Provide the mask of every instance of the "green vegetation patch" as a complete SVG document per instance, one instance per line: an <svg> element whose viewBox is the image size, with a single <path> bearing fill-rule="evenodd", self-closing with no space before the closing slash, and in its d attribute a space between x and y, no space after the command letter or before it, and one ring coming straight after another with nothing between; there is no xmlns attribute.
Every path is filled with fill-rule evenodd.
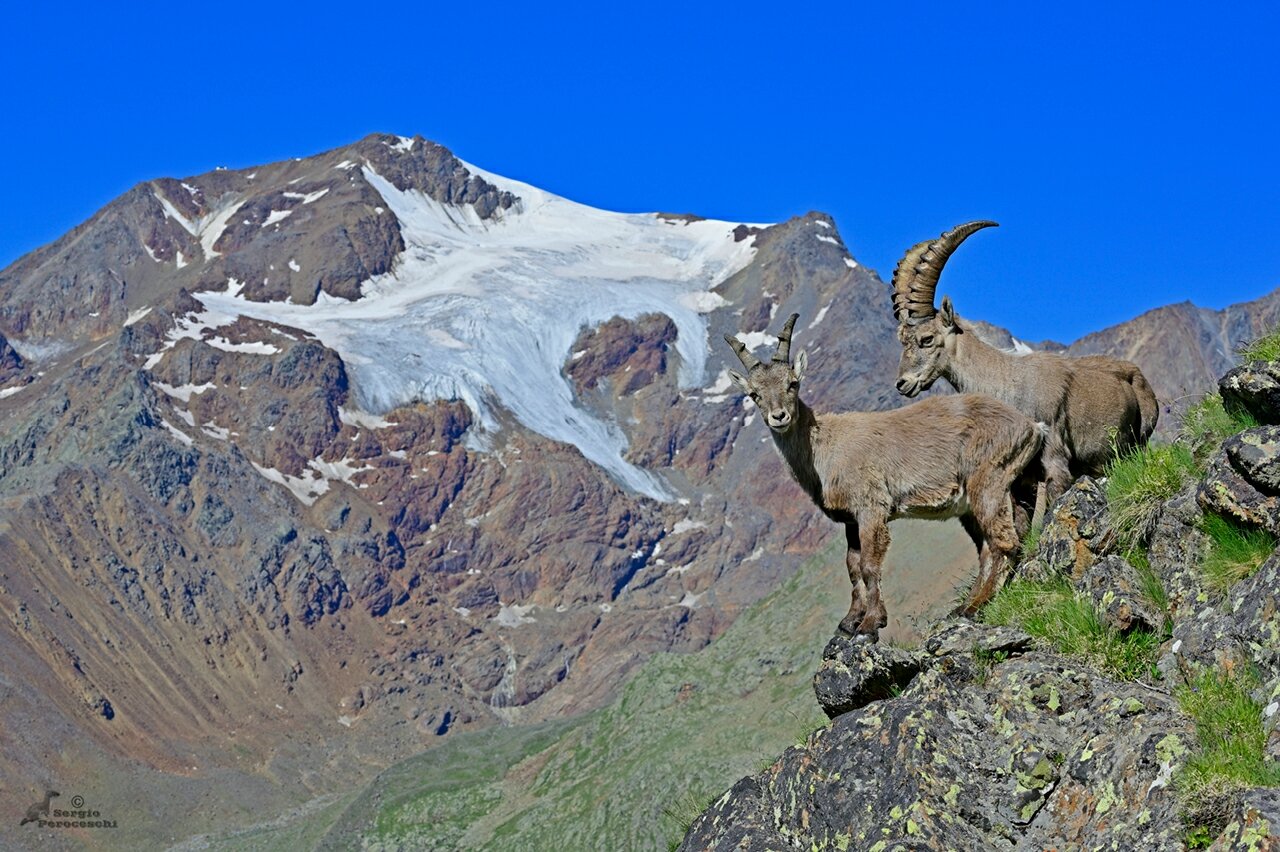
<svg viewBox="0 0 1280 852"><path fill-rule="evenodd" d="M1208 514L1203 517L1200 525L1210 542L1209 550L1202 564L1202 571L1206 585L1214 592L1224 594L1239 581L1253 574L1277 547L1276 537L1265 530L1243 526L1228 518L1215 514Z"/></svg>
<svg viewBox="0 0 1280 852"><path fill-rule="evenodd" d="M1199 472L1192 451L1179 444L1161 444L1135 448L1115 460L1108 468L1105 489L1112 525L1123 549L1136 550L1150 538L1164 503L1176 495Z"/></svg>
<svg viewBox="0 0 1280 852"><path fill-rule="evenodd" d="M983 610L983 620L990 624L1017 626L1047 646L1067 655L1082 658L1115 680L1136 681L1153 669L1161 637L1148 631L1136 630L1122 633L1106 623L1090 601L1072 588L1067 580L1059 578L1044 582L1017 580L1004 587Z"/></svg>
<svg viewBox="0 0 1280 852"><path fill-rule="evenodd" d="M1177 785L1188 827L1188 843L1203 836L1216 837L1225 824L1233 798L1243 788L1280 785L1280 765L1265 758L1267 734L1263 724L1263 708L1251 695L1258 687L1257 677L1249 672L1238 672L1232 676L1220 671L1207 671L1190 683L1177 688L1176 695L1180 707L1195 722L1198 751L1189 757L1178 776Z"/></svg>
<svg viewBox="0 0 1280 852"><path fill-rule="evenodd" d="M1246 362L1253 361L1275 361L1280 360L1280 328L1278 328L1242 347L1239 352L1242 361Z"/></svg>
<svg viewBox="0 0 1280 852"><path fill-rule="evenodd" d="M1245 410L1236 406L1227 406L1219 394L1213 393L1207 395L1188 409L1183 418L1179 441L1191 451L1198 470L1204 470L1209 458L1228 437L1259 425L1256 419Z"/></svg>

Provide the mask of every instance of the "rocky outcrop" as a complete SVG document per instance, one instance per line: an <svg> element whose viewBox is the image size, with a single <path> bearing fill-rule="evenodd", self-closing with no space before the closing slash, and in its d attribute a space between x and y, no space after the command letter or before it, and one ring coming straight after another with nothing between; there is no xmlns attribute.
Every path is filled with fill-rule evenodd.
<svg viewBox="0 0 1280 852"><path fill-rule="evenodd" d="M1260 423L1269 424L1280 423L1280 363L1256 361L1231 369L1219 380L1218 386L1225 405L1239 407L1247 411Z"/></svg>
<svg viewBox="0 0 1280 852"><path fill-rule="evenodd" d="M1050 508L1046 515L1034 558L1019 569L1022 575L1040 578L1062 574L1078 582L1101 556L1114 546L1115 535L1107 514L1106 497L1098 483L1092 477L1084 476L1075 482Z"/></svg>
<svg viewBox="0 0 1280 852"><path fill-rule="evenodd" d="M1263 426L1243 432L1228 439L1210 461L1209 470L1197 494L1199 502L1206 510L1216 512L1244 524L1261 527L1275 534L1280 533L1280 426Z"/></svg>
<svg viewBox="0 0 1280 852"><path fill-rule="evenodd" d="M741 781L693 823L680 848L690 850L805 848L886 850L895 848L1010 849L1087 848L1176 849L1182 829L1170 778L1194 741L1191 727L1168 695L1107 679L1051 654L1025 651L1025 637L981 635L985 629L970 626L964 646L993 649L973 656L944 636L930 637L935 652L893 650L901 671L917 671L890 696L865 690L865 682L847 681L850 691L819 689L819 701L834 718L833 724L812 734L804 745L789 750L760 775ZM842 664L851 671L877 667L884 650L861 644ZM996 651L1006 660L991 663Z"/></svg>

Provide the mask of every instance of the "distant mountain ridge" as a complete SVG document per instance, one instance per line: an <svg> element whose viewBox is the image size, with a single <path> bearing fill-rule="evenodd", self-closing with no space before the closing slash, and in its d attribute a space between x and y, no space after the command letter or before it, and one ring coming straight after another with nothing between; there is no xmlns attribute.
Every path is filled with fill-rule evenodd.
<svg viewBox="0 0 1280 852"><path fill-rule="evenodd" d="M702 648L823 541L830 528L795 491L751 407L729 386L723 332L743 333L763 354L784 315L800 312L796 344L812 355L804 394L820 408L886 408L902 404L891 383L899 356L886 284L852 258L830 217L813 212L773 226L600 212L474 168L428 140L379 134L312 157L139 184L62 238L0 270L0 651L9 662L3 676L32 686L0 711L3 728L32 732L6 749L0 789L79 783L105 795L129 795L102 780L123 772L163 815L194 794L264 808L335 789L461 729L550 719L605 704L629 671L656 652ZM1137 360L1161 394L1208 389L1213 360L1276 319L1277 295L1217 314L1175 305L1075 343ZM953 592L922 584L918 612ZM1170 363L1175 340L1185 340L1190 364Z"/></svg>

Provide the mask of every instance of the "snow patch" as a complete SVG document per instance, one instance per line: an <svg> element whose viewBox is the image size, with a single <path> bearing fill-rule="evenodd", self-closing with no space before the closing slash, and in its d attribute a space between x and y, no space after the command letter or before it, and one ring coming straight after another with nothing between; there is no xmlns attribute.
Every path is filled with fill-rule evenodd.
<svg viewBox="0 0 1280 852"><path fill-rule="evenodd" d="M292 477L285 474L276 469L262 466L255 462L251 462L254 468L265 478L278 484L283 485L291 491L299 501L306 505L310 506L322 495L328 491L330 486L328 481L318 474L300 477Z"/></svg>
<svg viewBox="0 0 1280 852"><path fill-rule="evenodd" d="M822 220L815 220L814 224L823 228L829 229L832 227L830 223L826 221Z"/></svg>
<svg viewBox="0 0 1280 852"><path fill-rule="evenodd" d="M389 146L393 151L402 152L409 152L412 148L414 144L414 139L407 137L397 136L398 142L395 144Z"/></svg>
<svg viewBox="0 0 1280 852"><path fill-rule="evenodd" d="M832 303L828 303L821 308L819 310L812 321L808 326L808 329L813 329L824 319Z"/></svg>
<svg viewBox="0 0 1280 852"><path fill-rule="evenodd" d="M28 385L20 385L13 387L0 389L0 399L7 398L16 394L24 389Z"/></svg>
<svg viewBox="0 0 1280 852"><path fill-rule="evenodd" d="M216 439L224 441L229 439L230 433L228 429L219 427L211 420L201 425L202 432L207 435Z"/></svg>
<svg viewBox="0 0 1280 852"><path fill-rule="evenodd" d="M713 384L705 389L703 398L704 402L711 403L719 403L724 401L728 396L730 390L734 387L727 368L721 370Z"/></svg>
<svg viewBox="0 0 1280 852"><path fill-rule="evenodd" d="M379 429L397 425L379 416L367 413L363 411L346 409L339 407L339 414L340 422L360 428Z"/></svg>
<svg viewBox="0 0 1280 852"><path fill-rule="evenodd" d="M753 351L763 345L767 345L771 347L777 344L778 339L764 331L757 331L738 335L738 338L746 345L748 349Z"/></svg>
<svg viewBox="0 0 1280 852"><path fill-rule="evenodd" d="M535 605L510 605L500 604L499 614L490 619L501 627L517 627L523 624L535 622L537 620L527 615L535 609Z"/></svg>
<svg viewBox="0 0 1280 852"><path fill-rule="evenodd" d="M706 523L686 518L676 522L671 531L671 535L679 535L688 532L692 530L707 527Z"/></svg>
<svg viewBox="0 0 1280 852"><path fill-rule="evenodd" d="M220 255L213 247L222 234L231 218L244 202L234 199L215 208L207 214L195 220L188 219L166 198L157 190L152 193L160 203L166 218L172 218L193 236L199 239L206 258L212 258ZM179 261L179 267L186 265Z"/></svg>
<svg viewBox="0 0 1280 852"><path fill-rule="evenodd" d="M194 441L190 436L180 430L172 424L162 418L161 422L165 429L169 432L182 443L188 447L193 445Z"/></svg>
<svg viewBox="0 0 1280 852"><path fill-rule="evenodd" d="M336 165L334 169L343 170L349 170L356 167L356 163L350 160L344 160Z"/></svg>
<svg viewBox="0 0 1280 852"><path fill-rule="evenodd" d="M356 485L352 480L356 474L375 469L373 465L366 465L359 467L354 466L352 459L346 457L336 462L329 462L319 458L308 461L308 466L317 472L327 480L337 480L349 485Z"/></svg>
<svg viewBox="0 0 1280 852"><path fill-rule="evenodd" d="M679 601L678 606L685 607L691 610L697 608L697 604L703 596L703 594L696 594L686 591L682 599Z"/></svg>
<svg viewBox="0 0 1280 852"><path fill-rule="evenodd" d="M288 263L289 269L295 272L301 271L301 267L296 261L296 260L291 258Z"/></svg>
<svg viewBox="0 0 1280 852"><path fill-rule="evenodd" d="M859 264L850 257L845 257L844 261L847 267L851 269L857 269Z"/></svg>
<svg viewBox="0 0 1280 852"><path fill-rule="evenodd" d="M816 235L816 239L834 245L839 246L840 242L835 238L826 235L820 234Z"/></svg>
<svg viewBox="0 0 1280 852"><path fill-rule="evenodd" d="M278 347L266 342L258 341L233 343L222 337L215 337L203 341L212 347L229 352L266 355L274 355L281 351Z"/></svg>
<svg viewBox="0 0 1280 852"><path fill-rule="evenodd" d="M327 187L310 193L283 192L283 197L293 199L301 199L304 205L309 204L321 198L329 192L329 188Z"/></svg>
<svg viewBox="0 0 1280 852"><path fill-rule="evenodd" d="M152 308L148 306L136 310L130 313L122 325L125 327L129 327L139 321L151 312Z"/></svg>
<svg viewBox="0 0 1280 852"><path fill-rule="evenodd" d="M293 210L271 210L267 218L260 227L264 228L282 221L292 215Z"/></svg>
<svg viewBox="0 0 1280 852"><path fill-rule="evenodd" d="M199 385L187 384L175 387L162 382L155 381L153 385L167 395L187 403L193 394L198 395L217 387L214 383L207 383Z"/></svg>
<svg viewBox="0 0 1280 852"><path fill-rule="evenodd" d="M755 241L733 239L734 223L703 220L672 229L651 215L620 214L594 209L469 166L470 171L519 197L520 203L492 219L481 220L471 205L444 205L415 190L400 191L366 165L362 173L400 223L407 247L390 272L364 282L361 299L350 301L323 296L312 306L254 302L224 294L197 294L208 307L305 329L342 357L351 370L360 408L379 413L419 400L458 399L477 415L476 440L501 428L496 404L512 412L523 425L549 438L573 444L627 488L656 499L669 500L674 495L659 477L623 460L627 439L618 425L574 406L574 393L560 370L581 327L593 327L615 316L632 319L649 312L666 313L677 325L681 388L701 386L709 348L704 311L723 301L710 291L752 261Z"/></svg>

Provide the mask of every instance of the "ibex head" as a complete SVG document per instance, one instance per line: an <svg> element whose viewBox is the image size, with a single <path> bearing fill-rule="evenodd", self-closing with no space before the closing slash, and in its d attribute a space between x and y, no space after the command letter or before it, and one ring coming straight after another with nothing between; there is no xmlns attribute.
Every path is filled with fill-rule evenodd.
<svg viewBox="0 0 1280 852"><path fill-rule="evenodd" d="M957 327L954 309L949 297L944 297L940 309L934 307L935 292L941 272L948 258L968 236L980 229L998 225L991 221L975 221L955 227L934 240L919 243L907 251L895 269L893 277L893 296L894 312L899 324L898 336L903 348L896 387L901 394L912 397L929 388L946 370L954 351Z"/></svg>
<svg viewBox="0 0 1280 852"><path fill-rule="evenodd" d="M799 383L807 363L806 353L801 350L793 366L790 360L790 346L793 329L799 314L791 314L778 336L778 346L769 363L763 363L753 356L744 343L735 336L725 335L726 342L732 347L747 371L746 376L729 370L729 378L759 407L769 428L778 433L786 433L796 420L799 397Z"/></svg>

